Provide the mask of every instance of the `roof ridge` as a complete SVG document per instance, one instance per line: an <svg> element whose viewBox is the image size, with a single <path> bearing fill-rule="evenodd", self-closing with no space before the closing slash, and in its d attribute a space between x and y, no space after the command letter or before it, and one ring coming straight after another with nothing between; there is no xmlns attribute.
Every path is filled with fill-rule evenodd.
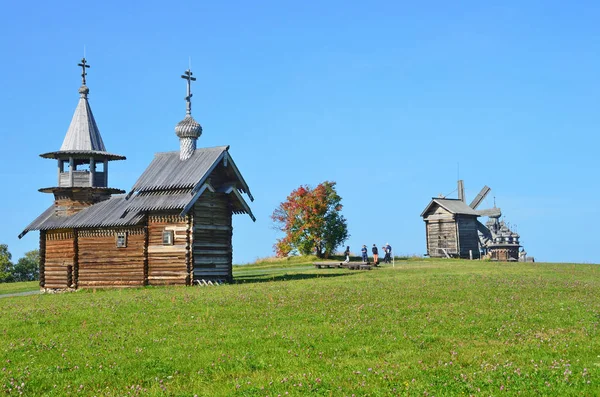
<svg viewBox="0 0 600 397"><path fill-rule="evenodd" d="M198 148L194 150L196 151L223 150L228 150L230 146L231 145L223 145L219 146L210 147L202 148ZM175 153L179 154L181 152L178 150L173 150L175 151L158 152L154 153L155 156L164 155L175 154Z"/></svg>

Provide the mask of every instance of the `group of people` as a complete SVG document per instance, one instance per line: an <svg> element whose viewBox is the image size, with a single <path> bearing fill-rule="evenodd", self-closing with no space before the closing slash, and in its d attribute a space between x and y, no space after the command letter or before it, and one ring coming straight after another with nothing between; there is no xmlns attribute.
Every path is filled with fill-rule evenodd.
<svg viewBox="0 0 600 397"><path fill-rule="evenodd" d="M388 242L382 248L384 255L383 263L391 263L392 261L391 256L392 248ZM374 243L371 250L373 257L373 263L377 265L381 262L379 262L379 251L377 246ZM368 257L368 250L366 245L363 245L361 250L362 258L363 263L369 262ZM347 264L350 260L350 248L348 245L344 253L346 257L345 261Z"/></svg>

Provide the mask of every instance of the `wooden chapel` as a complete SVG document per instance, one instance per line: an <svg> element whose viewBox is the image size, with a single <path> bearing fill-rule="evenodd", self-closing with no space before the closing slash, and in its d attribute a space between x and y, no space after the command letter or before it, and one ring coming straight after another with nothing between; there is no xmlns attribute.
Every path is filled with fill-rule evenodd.
<svg viewBox="0 0 600 397"><path fill-rule="evenodd" d="M58 180L56 186L40 189L40 193L53 193L54 203L25 228L18 238L33 230L40 230L40 286L44 291L107 287L124 287L173 284L186 285L209 282L227 282L232 280L232 214L246 214L256 220L243 195L254 201L251 192L230 154L228 146L196 149L197 140L202 133L202 127L191 115L191 82L196 80L189 69L181 77L187 81L186 115L174 128L180 142L180 151L158 153L128 193L108 186L108 166L110 161L125 160L125 157L107 151L88 102L89 89L86 84L87 64L85 58L78 64L82 69L82 84L79 90L80 98L60 150L40 155L58 161Z"/></svg>

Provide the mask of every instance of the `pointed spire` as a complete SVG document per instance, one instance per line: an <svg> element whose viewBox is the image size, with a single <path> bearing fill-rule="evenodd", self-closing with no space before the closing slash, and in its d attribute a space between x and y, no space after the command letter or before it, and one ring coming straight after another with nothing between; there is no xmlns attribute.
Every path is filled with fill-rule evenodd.
<svg viewBox="0 0 600 397"><path fill-rule="evenodd" d="M188 68L181 77L187 81L187 96L185 97L186 103L186 115L183 120L178 123L175 128L176 133L180 140L180 160L186 160L191 157L196 149L197 138L202 134L202 127L191 115L191 99L193 94L191 92L191 82L197 79L191 76L194 74Z"/></svg>
<svg viewBox="0 0 600 397"><path fill-rule="evenodd" d="M74 114L70 125L62 145L59 151L96 151L105 152L106 150L94 117L88 102L88 97L89 89L86 85L86 78L87 74L86 69L90 67L84 57L78 65L82 70L82 84L78 91L80 94L80 99Z"/></svg>

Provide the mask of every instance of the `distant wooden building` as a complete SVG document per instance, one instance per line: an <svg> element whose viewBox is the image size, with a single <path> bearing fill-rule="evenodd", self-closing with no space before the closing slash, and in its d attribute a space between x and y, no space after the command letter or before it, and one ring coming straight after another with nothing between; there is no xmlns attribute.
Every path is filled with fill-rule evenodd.
<svg viewBox="0 0 600 397"><path fill-rule="evenodd" d="M423 217L426 227L427 253L430 257L454 257L469 258L471 254L473 258L480 258L478 230L478 212L459 199L437 198L433 198L420 216Z"/></svg>
<svg viewBox="0 0 600 397"><path fill-rule="evenodd" d="M79 66L83 69L79 103L60 150L43 154L43 158L57 159L58 165L58 186L40 189L40 192L54 194L54 203L28 226L18 238L33 230L40 230L40 286L46 290L59 290L98 287L118 287L171 284L189 285L197 281L230 281L232 277L232 214L246 214L255 219L243 195L253 200L249 188L230 155L228 146L196 149L196 143L203 129L191 116L191 81L195 79L189 69L182 77L187 80L187 116L174 128L180 141L180 151L156 154L153 160L128 193L122 190L108 187L108 165L110 161L125 160L125 157L107 152L88 102L89 89L86 85L86 62L84 58Z"/></svg>
<svg viewBox="0 0 600 397"><path fill-rule="evenodd" d="M457 189L459 199L452 199L444 197L433 198L421 215L426 225L427 254L431 257L441 257L482 258L500 261L519 261L520 236L515 232L511 231L507 224L499 219L502 215L501 209L496 207L495 202L493 208L483 209L478 208L491 190L487 185L482 189L469 205L466 204L463 181L459 179ZM477 217L488 217L488 220L484 226Z"/></svg>

